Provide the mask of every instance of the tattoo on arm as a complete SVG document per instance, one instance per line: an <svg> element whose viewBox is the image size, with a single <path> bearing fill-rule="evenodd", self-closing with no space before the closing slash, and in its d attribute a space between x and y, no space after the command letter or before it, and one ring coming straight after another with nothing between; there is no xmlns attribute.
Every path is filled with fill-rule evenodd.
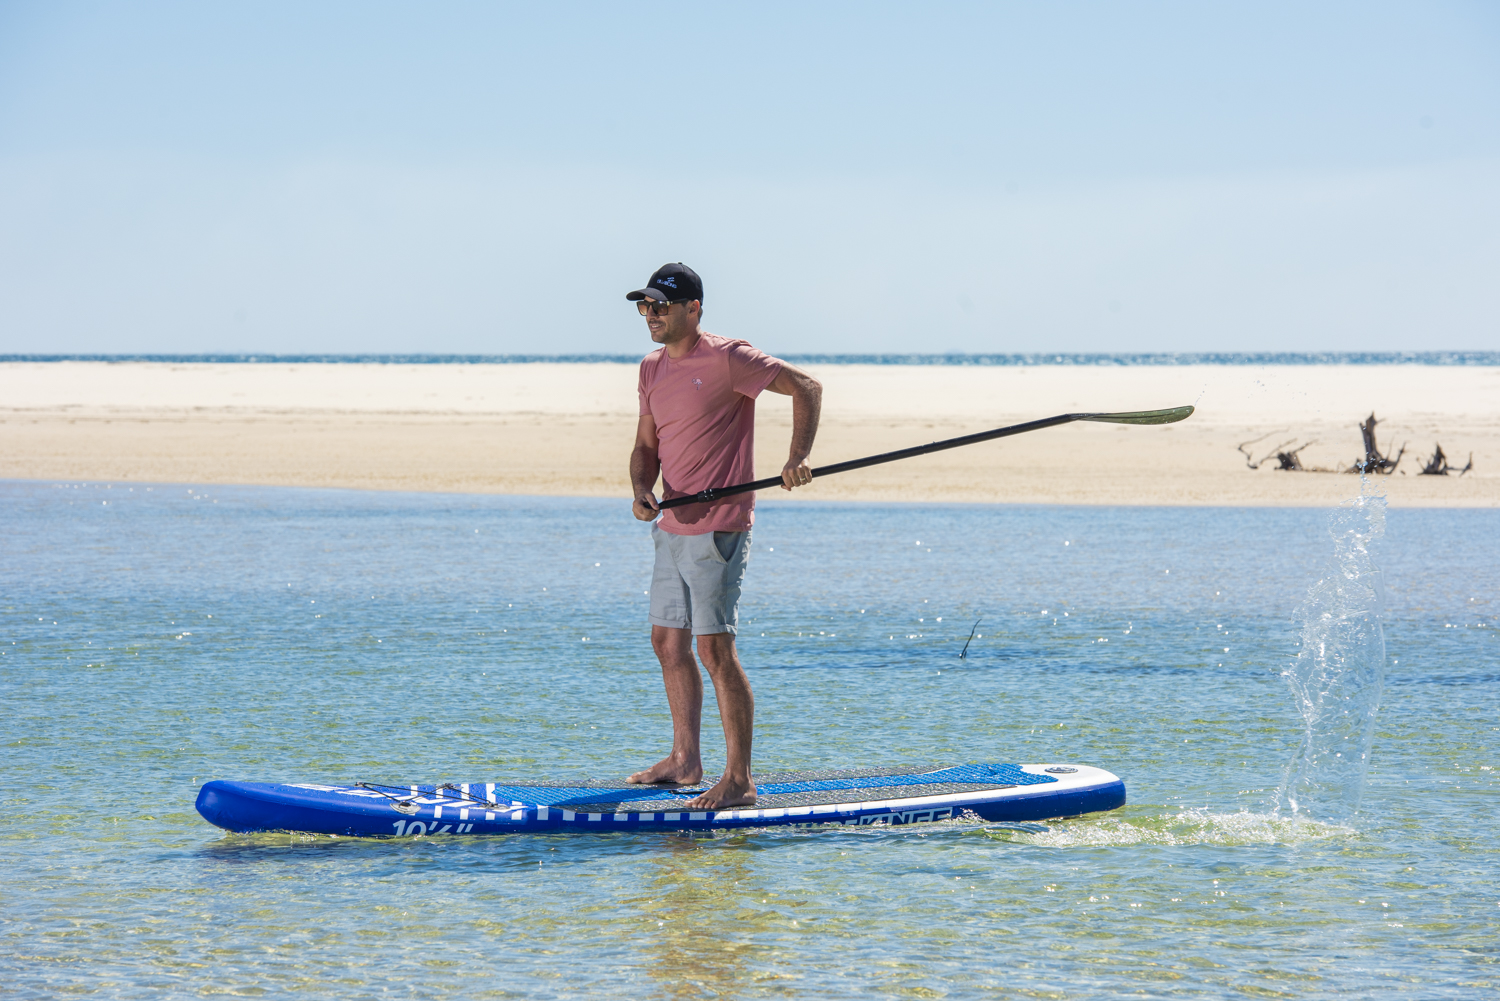
<svg viewBox="0 0 1500 1001"><path fill-rule="evenodd" d="M816 380L799 371L793 395L793 422L791 446L791 457L797 462L810 456L819 424L821 405L822 385Z"/></svg>
<svg viewBox="0 0 1500 1001"><path fill-rule="evenodd" d="M630 464L630 474L635 497L654 489L660 470L660 466L658 450L643 444L637 444L631 455Z"/></svg>

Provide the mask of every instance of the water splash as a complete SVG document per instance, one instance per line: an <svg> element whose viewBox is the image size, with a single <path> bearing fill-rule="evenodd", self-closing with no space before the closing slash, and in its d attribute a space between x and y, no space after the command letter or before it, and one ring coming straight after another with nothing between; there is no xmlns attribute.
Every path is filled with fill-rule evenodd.
<svg viewBox="0 0 1500 1001"><path fill-rule="evenodd" d="M1277 795L1276 810L1335 822L1348 821L1357 810L1363 792L1376 717L1384 682L1385 648L1382 626L1384 591L1380 573L1371 556L1370 544L1384 536L1386 501L1383 490L1370 478L1361 476L1361 493L1330 514L1329 529L1334 545L1333 559L1325 576L1311 587L1299 612L1303 621L1301 648L1295 661L1282 674L1291 688L1305 727L1300 747L1288 765Z"/></svg>
<svg viewBox="0 0 1500 1001"><path fill-rule="evenodd" d="M989 825L977 833L994 840L1052 848L1113 847L1140 845L1173 846L1212 845L1235 847L1271 844L1294 845L1355 834L1351 828L1304 818L1244 811L1227 813L1192 809L1159 814L1102 815L1041 825Z"/></svg>

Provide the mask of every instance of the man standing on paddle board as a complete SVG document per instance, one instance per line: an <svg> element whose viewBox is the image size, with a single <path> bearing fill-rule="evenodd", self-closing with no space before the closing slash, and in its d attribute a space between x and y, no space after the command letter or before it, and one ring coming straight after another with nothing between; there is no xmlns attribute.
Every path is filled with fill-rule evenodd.
<svg viewBox="0 0 1500 1001"><path fill-rule="evenodd" d="M793 397L793 425L789 457L782 471L782 488L790 490L813 479L808 459L818 425L822 386L799 369L759 351L746 342L713 335L701 327L703 288L697 273L678 262L658 268L645 288L626 294L646 319L651 339L662 346L641 361L639 382L640 416L630 466L636 518L652 524L655 553L649 612L653 647L660 661L673 723L673 747L668 757L629 778L630 783L697 784L703 775L699 744L703 688L692 645L713 680L726 741L727 763L723 777L711 789L684 804L688 809L713 810L754 803L757 794L750 768L754 707L752 690L736 652L737 607L749 554L753 514L753 493L660 510L654 488L660 474L664 499L696 494L705 489L753 480L754 399L765 390Z"/></svg>

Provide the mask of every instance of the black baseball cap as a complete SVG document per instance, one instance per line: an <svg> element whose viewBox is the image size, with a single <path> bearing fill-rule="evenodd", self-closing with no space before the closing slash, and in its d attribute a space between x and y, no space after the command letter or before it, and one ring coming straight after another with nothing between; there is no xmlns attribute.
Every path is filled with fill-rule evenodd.
<svg viewBox="0 0 1500 1001"><path fill-rule="evenodd" d="M679 262L666 264L654 272L645 288L627 293L627 300L636 301L647 299L658 301L681 300L703 300L703 290L701 280L694 270Z"/></svg>

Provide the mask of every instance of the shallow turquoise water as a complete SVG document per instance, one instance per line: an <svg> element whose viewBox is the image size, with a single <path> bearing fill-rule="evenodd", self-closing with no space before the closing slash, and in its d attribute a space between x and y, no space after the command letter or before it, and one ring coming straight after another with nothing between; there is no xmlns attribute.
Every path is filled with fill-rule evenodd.
<svg viewBox="0 0 1500 1001"><path fill-rule="evenodd" d="M1323 511L763 504L744 603L741 646L758 698L757 763L765 770L933 760L1073 760L1107 766L1127 779L1132 804L1118 813L1044 825L759 832L718 837L611 834L371 841L284 835L230 836L201 822L191 807L198 784L212 777L302 781L622 773L662 753L669 726L643 623L650 540L622 504L609 501L0 482L0 688L3 692L0 965L9 997L303 994L310 996L802 997L811 995L1096 997L1405 995L1474 998L1500 984L1500 621L1500 511L1394 511L1376 557L1389 587L1388 674L1364 805L1351 826L1294 822L1269 812L1279 777L1298 744L1299 719L1280 673L1297 651L1296 609L1330 553ZM704 731L718 761L717 717L708 711ZM967 660L956 654L981 615Z"/></svg>

